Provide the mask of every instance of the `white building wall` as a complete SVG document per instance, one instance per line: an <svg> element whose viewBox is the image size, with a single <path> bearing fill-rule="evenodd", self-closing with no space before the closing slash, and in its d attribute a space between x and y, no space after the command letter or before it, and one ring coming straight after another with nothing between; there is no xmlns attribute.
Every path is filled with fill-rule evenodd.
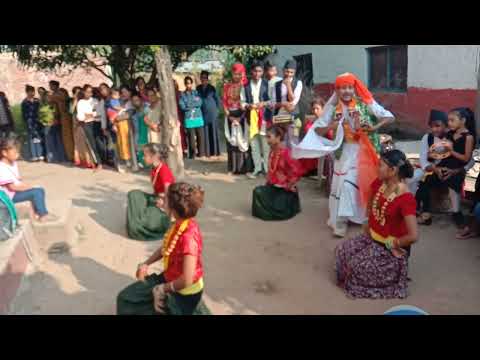
<svg viewBox="0 0 480 360"><path fill-rule="evenodd" d="M479 56L478 52L480 48L478 45L410 45L408 52L408 86L435 89L477 89L477 78L476 73L478 66Z"/></svg>
<svg viewBox="0 0 480 360"><path fill-rule="evenodd" d="M352 72L365 82L368 76L367 69L367 62L366 47L371 45L277 45L278 53L274 60L280 70L283 66L286 60L298 55L312 53L312 57L314 78L313 80L315 84L324 83L333 83L337 75L346 72Z"/></svg>
<svg viewBox="0 0 480 360"><path fill-rule="evenodd" d="M476 73L479 63L479 54L480 46L476 45L408 45L408 87L417 87L433 89L477 89L477 78ZM367 48L380 45L277 45L278 53L273 60L281 69L285 60L297 55L312 53L314 84L325 83L333 83L337 75L346 72L351 72L355 74L364 82L368 82L368 67Z"/></svg>

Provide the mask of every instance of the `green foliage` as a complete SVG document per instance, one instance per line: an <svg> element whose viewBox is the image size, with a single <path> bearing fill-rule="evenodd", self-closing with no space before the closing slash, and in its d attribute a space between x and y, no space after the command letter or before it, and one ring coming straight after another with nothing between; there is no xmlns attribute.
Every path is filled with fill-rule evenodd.
<svg viewBox="0 0 480 360"><path fill-rule="evenodd" d="M87 67L95 69L113 81L117 85L121 83L132 85L138 74L151 74L151 79L147 79L147 83L152 81L156 75L155 62L155 52L162 45L1 45L0 52L12 52L22 65L42 70L54 70L62 66L66 66L72 69L79 67ZM254 59L262 59L273 51L274 47L270 45L168 45L173 68L183 61L185 61L198 50L204 50L225 53L227 60L227 69L235 61L240 61L248 67ZM107 69L108 65L111 69L111 74Z"/></svg>
<svg viewBox="0 0 480 360"><path fill-rule="evenodd" d="M11 110L14 121L15 131L16 134L22 138L26 136L27 130L24 122L22 116L21 110L21 106L20 104L16 104L16 105L11 106Z"/></svg>
<svg viewBox="0 0 480 360"><path fill-rule="evenodd" d="M239 62L245 65L248 70L252 64L254 60L264 60L269 54L273 53L274 49L275 49L273 45L233 45L231 46L227 46L222 50L227 52L227 54L224 61L224 65L226 70L224 75L227 79L231 78L231 67L235 62Z"/></svg>

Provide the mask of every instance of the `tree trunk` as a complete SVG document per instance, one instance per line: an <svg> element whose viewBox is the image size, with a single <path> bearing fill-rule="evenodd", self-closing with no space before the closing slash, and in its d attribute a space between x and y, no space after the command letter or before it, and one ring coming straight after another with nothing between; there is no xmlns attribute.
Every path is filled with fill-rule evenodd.
<svg viewBox="0 0 480 360"><path fill-rule="evenodd" d="M174 87L172 70L171 57L167 45L161 45L155 54L155 59L159 82L159 90L161 98L162 109L161 132L161 142L168 146L168 158L167 163L177 179L182 179L184 176L184 169L183 154L180 133L180 125L178 119L176 96Z"/></svg>

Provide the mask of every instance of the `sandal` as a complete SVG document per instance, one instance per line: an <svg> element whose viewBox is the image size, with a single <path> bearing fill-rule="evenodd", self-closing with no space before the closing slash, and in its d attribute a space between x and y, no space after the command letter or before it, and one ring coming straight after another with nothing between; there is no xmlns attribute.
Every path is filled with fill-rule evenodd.
<svg viewBox="0 0 480 360"><path fill-rule="evenodd" d="M423 213L418 217L417 222L420 225L428 226L432 225L432 218L430 214L428 213Z"/></svg>
<svg viewBox="0 0 480 360"><path fill-rule="evenodd" d="M472 238L477 236L479 235L472 231L471 230L469 227L467 227L462 231L456 235L456 239L463 240Z"/></svg>

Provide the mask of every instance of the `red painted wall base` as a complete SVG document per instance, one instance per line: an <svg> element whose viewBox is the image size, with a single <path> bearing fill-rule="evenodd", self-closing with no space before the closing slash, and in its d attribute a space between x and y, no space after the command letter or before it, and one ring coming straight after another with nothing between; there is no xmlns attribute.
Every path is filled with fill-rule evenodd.
<svg viewBox="0 0 480 360"><path fill-rule="evenodd" d="M375 92L374 94L376 101L389 110L393 112L397 120L411 124L416 128L423 130L428 128L428 121L430 110L435 109L444 111L448 111L457 107L469 107L474 110L477 90L473 89L431 89L411 87L405 93ZM317 96L322 96L326 101L330 97L334 90L334 85L330 83L323 83L314 86L314 90Z"/></svg>

